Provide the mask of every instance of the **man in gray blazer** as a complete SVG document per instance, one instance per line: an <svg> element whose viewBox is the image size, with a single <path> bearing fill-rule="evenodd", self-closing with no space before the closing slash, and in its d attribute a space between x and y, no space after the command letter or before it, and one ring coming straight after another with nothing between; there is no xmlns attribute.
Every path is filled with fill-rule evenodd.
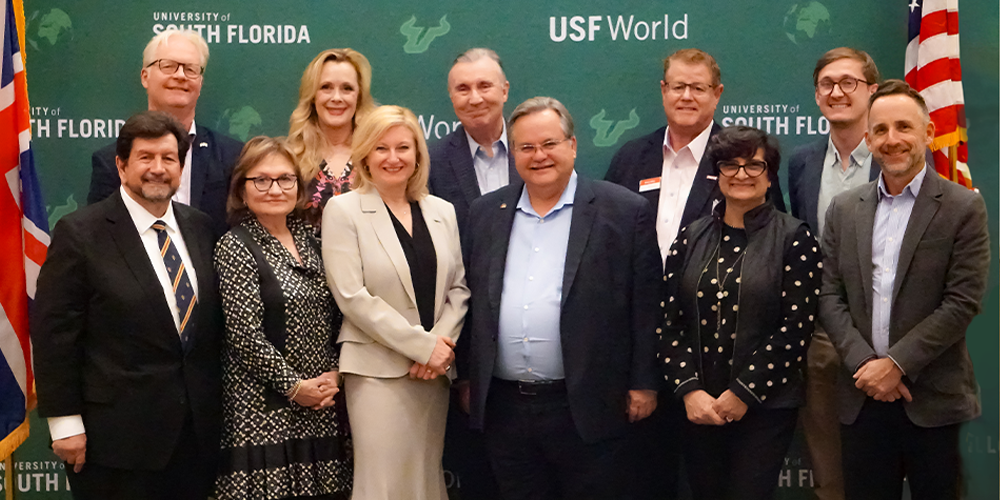
<svg viewBox="0 0 1000 500"><path fill-rule="evenodd" d="M834 196L874 180L880 172L880 167L872 158L864 138L867 129L868 99L877 90L880 76L873 59L865 52L841 46L826 52L817 62L813 74L816 104L830 124L830 134L796 149L788 161L788 190L792 215L807 222L818 238L822 237L826 211ZM820 328L815 331L807 355L806 404L799 412L812 463L815 494L819 500L840 500L844 499L839 424L836 413L836 382L840 367L840 358L826 333Z"/></svg>
<svg viewBox="0 0 1000 500"><path fill-rule="evenodd" d="M843 449L846 499L900 499L904 477L909 479L913 500L959 498L960 478L959 425L981 414L973 369L965 341L966 328L979 311L988 275L990 246L985 205L980 195L941 178L925 163L926 147L933 140L935 128L922 97L901 80L888 80L871 96L866 141L881 166L880 179L835 197L827 213L823 244L826 257L820 301L820 319L843 361L837 387Z"/></svg>

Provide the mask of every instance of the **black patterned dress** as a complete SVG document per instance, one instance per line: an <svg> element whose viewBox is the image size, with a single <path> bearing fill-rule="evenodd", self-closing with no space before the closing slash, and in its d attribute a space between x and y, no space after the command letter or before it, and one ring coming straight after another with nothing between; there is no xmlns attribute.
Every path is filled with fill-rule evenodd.
<svg viewBox="0 0 1000 500"><path fill-rule="evenodd" d="M335 341L340 314L326 284L322 260L308 240L311 226L290 216L287 222L303 264L299 264L285 247L252 216L241 222L261 248L265 259L271 266L283 292L287 338L283 354L267 339L263 331L264 303L261 297L258 268L251 252L232 231L222 237L215 249L215 266L219 276L226 326L226 344L223 355L224 419L220 472L217 482L217 499L278 499L292 496L331 495L347 499L351 488L352 474L350 444L336 412L345 410L337 406L315 411L281 398L300 380L311 378L338 368L338 352Z"/></svg>

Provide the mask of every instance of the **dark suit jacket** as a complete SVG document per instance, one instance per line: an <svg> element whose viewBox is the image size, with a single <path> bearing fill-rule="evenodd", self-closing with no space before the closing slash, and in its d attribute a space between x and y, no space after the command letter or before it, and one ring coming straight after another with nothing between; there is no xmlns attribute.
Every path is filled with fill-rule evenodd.
<svg viewBox="0 0 1000 500"><path fill-rule="evenodd" d="M560 324L564 365L569 404L577 430L585 441L591 442L622 435L627 428L626 399L628 390L657 389L659 378L655 361L657 325L661 317L662 267L656 242L652 211L642 198L610 183L589 180L580 176L576 190L564 273ZM471 384L471 426L483 429L486 402L496 357L500 307L507 253L517 203L522 191L521 186L508 186L476 200L470 209L468 230L462 235L468 285L472 293L467 325L471 322L470 334L459 339L467 343L468 367L467 375Z"/></svg>
<svg viewBox="0 0 1000 500"><path fill-rule="evenodd" d="M662 127L653 133L630 141L621 147L615 155L605 176L605 180L625 187L632 191L640 194L649 201L655 211L658 206L660 193L658 189L639 193L639 182L646 179L660 177L662 173L663 161L663 143L666 127ZM695 220L712 214L713 202L724 198L719 189L713 165L703 156L687 199L680 227L685 227ZM768 199L772 201L775 207L782 212L786 210L778 179L771 178L771 187L768 191ZM723 128L714 123L710 133L713 137Z"/></svg>
<svg viewBox="0 0 1000 500"><path fill-rule="evenodd" d="M821 184L823 165L829 142L829 137L825 137L816 141L799 147L794 150L788 162L788 190L792 215L799 219L806 221L814 231L819 229L817 208ZM869 175L869 181L876 180L881 170L879 164L873 157Z"/></svg>
<svg viewBox="0 0 1000 500"><path fill-rule="evenodd" d="M222 318L212 257L216 236L211 221L204 213L174 202L174 210L198 281L198 302L191 325L195 327L186 353L182 346L161 287L119 191L109 198L64 217L56 224L45 264L41 268L31 316L31 329L39 413L43 417L82 415L87 437L86 462L124 469L151 470L165 468L187 418L191 418L200 444L208 457L217 452L220 443L221 407L220 349L222 334Z"/></svg>
<svg viewBox="0 0 1000 500"><path fill-rule="evenodd" d="M468 212L472 202L481 196L467 135L463 127L459 126L449 135L433 144L430 148L431 165L428 186L430 193L454 204L460 232L464 232ZM509 170L509 183L513 185L523 185L516 170L513 155L508 152Z"/></svg>
<svg viewBox="0 0 1000 500"><path fill-rule="evenodd" d="M981 196L928 170L914 205L902 242L893 292L888 354L903 370L913 401L903 405L910 420L920 427L936 427L971 420L981 414L973 369L965 340L966 328L979 311L988 276L990 252L986 207ZM876 181L836 196L827 212L824 236L824 272L820 298L820 320L844 361L838 382L838 402L840 421L848 425L854 422L867 395L854 387L852 375L864 360L875 355L872 345L872 237L878 198Z"/></svg>
<svg viewBox="0 0 1000 500"><path fill-rule="evenodd" d="M208 128L196 124L196 136L192 145L192 164L184 167L193 169L191 173L191 201L190 205L208 214L214 222L216 231L222 234L230 227L226 220L226 204L232 172L244 144ZM115 161L115 142L95 152L92 156L92 175L87 201L89 206L114 194L120 185L120 181Z"/></svg>

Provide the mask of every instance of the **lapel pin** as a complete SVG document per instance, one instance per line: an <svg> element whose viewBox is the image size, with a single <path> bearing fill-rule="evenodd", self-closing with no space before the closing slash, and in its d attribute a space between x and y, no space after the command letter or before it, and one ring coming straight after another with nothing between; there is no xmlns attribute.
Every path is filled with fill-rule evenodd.
<svg viewBox="0 0 1000 500"><path fill-rule="evenodd" d="M199 147L203 148L208 147L208 144L205 142L201 142L199 145Z"/></svg>
<svg viewBox="0 0 1000 500"><path fill-rule="evenodd" d="M502 203L500 207L502 209L504 209L508 206L507 205L506 203Z"/></svg>

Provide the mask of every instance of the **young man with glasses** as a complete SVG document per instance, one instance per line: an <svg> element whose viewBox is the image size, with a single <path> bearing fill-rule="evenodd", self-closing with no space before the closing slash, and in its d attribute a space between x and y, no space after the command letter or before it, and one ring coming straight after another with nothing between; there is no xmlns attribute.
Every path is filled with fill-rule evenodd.
<svg viewBox="0 0 1000 500"><path fill-rule="evenodd" d="M215 221L220 234L227 229L225 208L231 172L242 148L242 143L195 123L195 111L202 87L209 51L206 41L195 31L166 30L152 38L143 52L143 63L139 80L147 92L148 110L165 112L177 119L188 132L189 147L180 186L172 200L201 209ZM93 204L108 197L116 191L120 183L115 164L115 148L112 144L95 152L92 157L92 176L87 202Z"/></svg>
<svg viewBox="0 0 1000 500"><path fill-rule="evenodd" d="M878 89L879 72L872 58L865 52L845 47L831 49L818 60L813 75L816 103L830 124L830 135L797 149L790 156L788 171L788 187L792 214L808 223L818 236L822 236L827 208L836 195L875 179L881 169L873 160L864 139L867 127L868 99ZM812 461L816 494L820 500L844 499L841 462L840 431L837 415L834 387L841 361L825 331L817 327L807 355L807 403L800 413Z"/></svg>
<svg viewBox="0 0 1000 500"><path fill-rule="evenodd" d="M697 219L709 215L716 204L723 199L712 165L704 160L704 153L710 137L722 130L714 121L714 114L724 89L718 64L712 56L702 50L690 48L676 51L663 61L664 74L660 84L662 102L668 125L623 145L613 158L604 180L619 184L645 197L656 211L656 233L662 261L666 261L668 252L679 230ZM661 391L660 410L636 426L634 434L637 476L636 480L637 498L646 499L676 498L679 458L677 429L683 418L683 408L668 391ZM778 180L773 178L767 195L779 210L785 210Z"/></svg>

